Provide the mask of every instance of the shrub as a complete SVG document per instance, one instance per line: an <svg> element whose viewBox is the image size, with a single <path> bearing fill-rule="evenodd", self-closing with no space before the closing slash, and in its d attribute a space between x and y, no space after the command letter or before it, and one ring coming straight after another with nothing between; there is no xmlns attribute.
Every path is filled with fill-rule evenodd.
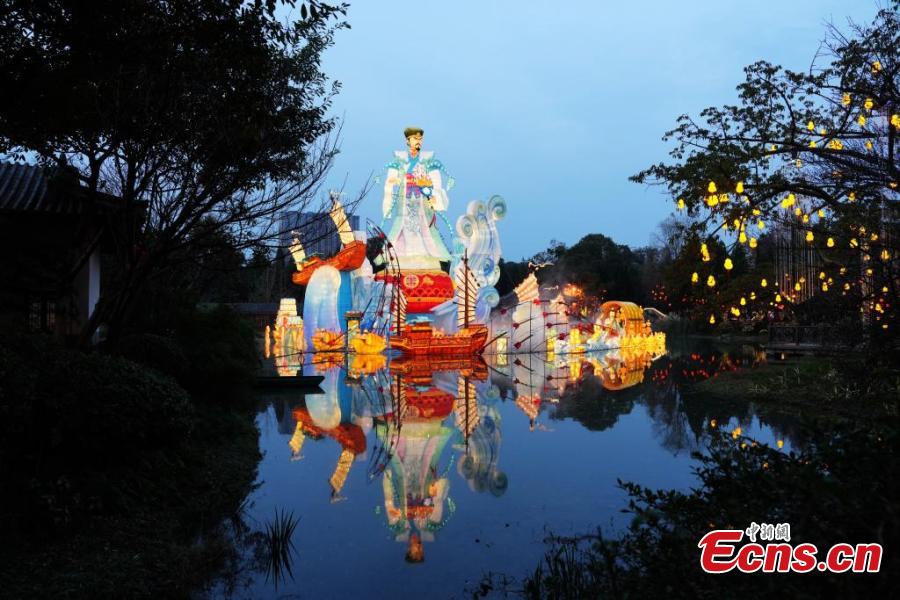
<svg viewBox="0 0 900 600"><path fill-rule="evenodd" d="M36 336L0 340L0 479L6 492L0 496L4 516L28 515L39 521L47 518L56 525L77 521L82 514L98 511L111 504L126 506L127 485L110 477L117 469L138 471L151 453L180 443L190 436L195 422L194 409L186 392L168 377L121 358L80 352L63 348L51 339ZM0 522L0 531L7 526L20 524Z"/></svg>

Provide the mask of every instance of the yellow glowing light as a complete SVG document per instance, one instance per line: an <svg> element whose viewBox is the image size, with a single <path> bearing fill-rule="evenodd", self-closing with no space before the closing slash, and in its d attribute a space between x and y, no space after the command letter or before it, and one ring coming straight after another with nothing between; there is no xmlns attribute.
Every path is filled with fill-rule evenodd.
<svg viewBox="0 0 900 600"><path fill-rule="evenodd" d="M768 284L766 279L764 278L763 277L760 284L762 288L766 288Z"/></svg>
<svg viewBox="0 0 900 600"><path fill-rule="evenodd" d="M858 247L858 242L855 237L850 240L850 245L853 249L854 248Z"/></svg>
<svg viewBox="0 0 900 600"><path fill-rule="evenodd" d="M815 126L814 122L810 120L807 124L807 129L814 132Z"/></svg>
<svg viewBox="0 0 900 600"><path fill-rule="evenodd" d="M801 285L798 281L798 283L795 283L794 288L795 291L800 291L801 289Z"/></svg>
<svg viewBox="0 0 900 600"><path fill-rule="evenodd" d="M824 271L820 271L819 275L819 279L822 280L824 280L826 276L826 275Z"/></svg>
<svg viewBox="0 0 900 600"><path fill-rule="evenodd" d="M775 302L779 302L779 304L782 300L782 298L780 294L778 293L776 293L775 298Z"/></svg>
<svg viewBox="0 0 900 600"><path fill-rule="evenodd" d="M797 168L801 168L803 163L802 164L802 160L798 158L795 163Z"/></svg>
<svg viewBox="0 0 900 600"><path fill-rule="evenodd" d="M765 224L763 220L758 220L757 223L757 227L759 230L763 230L765 228Z"/></svg>
<svg viewBox="0 0 900 600"><path fill-rule="evenodd" d="M710 195L706 197L706 202L709 207L713 207L717 205L719 203L719 199L718 195L714 194Z"/></svg>
<svg viewBox="0 0 900 600"><path fill-rule="evenodd" d="M805 238L807 242L812 242L814 239L814 235L812 231L808 231Z"/></svg>
<svg viewBox="0 0 900 600"><path fill-rule="evenodd" d="M821 288L823 292L827 292L829 288L827 282L822 282L821 287Z"/></svg>
<svg viewBox="0 0 900 600"><path fill-rule="evenodd" d="M701 245L701 256L703 261L706 262L710 261L710 255L708 249L707 244L703 243Z"/></svg>
<svg viewBox="0 0 900 600"><path fill-rule="evenodd" d="M729 271L733 269L733 263L731 259L730 258L726 258L724 262L724 266L725 270L729 270Z"/></svg>
<svg viewBox="0 0 900 600"><path fill-rule="evenodd" d="M684 198L679 198L677 202L677 206L679 210L684 210L685 208L685 203L683 199Z"/></svg>
<svg viewBox="0 0 900 600"><path fill-rule="evenodd" d="M716 184L712 181L710 181L707 188L709 193L714 195L717 191L717 189Z"/></svg>
<svg viewBox="0 0 900 600"><path fill-rule="evenodd" d="M711 419L710 421L710 425L712 428L716 428L717 424L717 420L715 419Z"/></svg>
<svg viewBox="0 0 900 600"><path fill-rule="evenodd" d="M881 71L882 70L882 66L879 60L875 60L872 64L872 71L873 73L877 73Z"/></svg>
<svg viewBox="0 0 900 600"><path fill-rule="evenodd" d="M716 281L713 275L709 275L707 281L707 286L712 287L710 288L715 287L716 283Z"/></svg>
<svg viewBox="0 0 900 600"><path fill-rule="evenodd" d="M751 300L755 300L756 299L756 295L755 292L751 292L750 297Z"/></svg>
<svg viewBox="0 0 900 600"><path fill-rule="evenodd" d="M783 440L779 439L778 441L777 439L777 447L779 448L783 448L784 444Z"/></svg>
<svg viewBox="0 0 900 600"><path fill-rule="evenodd" d="M777 150L777 146L775 144L771 144L770 146L770 150L771 152L775 152Z"/></svg>
<svg viewBox="0 0 900 600"><path fill-rule="evenodd" d="M740 182L737 182L736 187L735 189L736 193L741 194L744 192L744 185L742 181L738 181Z"/></svg>
<svg viewBox="0 0 900 600"><path fill-rule="evenodd" d="M860 114L857 119L857 122L859 126L864 127L866 124L867 119L864 115Z"/></svg>
<svg viewBox="0 0 900 600"><path fill-rule="evenodd" d="M872 98L867 98L864 103L864 107L867 111L871 111L871 110L874 106L874 102Z"/></svg>
<svg viewBox="0 0 900 600"><path fill-rule="evenodd" d="M846 106L850 104L852 100L851 95L848 93L844 93L842 99L842 103L845 107Z"/></svg>
<svg viewBox="0 0 900 600"><path fill-rule="evenodd" d="M756 248L758 244L757 240L755 237L751 237L753 238L750 238L749 243L750 248Z"/></svg>
<svg viewBox="0 0 900 600"><path fill-rule="evenodd" d="M890 119L891 125L892 125L896 128L900 129L900 114L893 114Z"/></svg>
<svg viewBox="0 0 900 600"><path fill-rule="evenodd" d="M709 319L709 323L711 324L715 324L716 320L714 315L710 315Z"/></svg>
<svg viewBox="0 0 900 600"><path fill-rule="evenodd" d="M809 143L809 147L812 148L816 148L817 146L817 145L816 141L812 140Z"/></svg>
<svg viewBox="0 0 900 600"><path fill-rule="evenodd" d="M745 297L741 297L740 300L740 305L742 306L746 306L746 299Z"/></svg>
<svg viewBox="0 0 900 600"><path fill-rule="evenodd" d="M868 150L872 150L873 148L873 144L871 140L867 140L865 143L865 145Z"/></svg>
<svg viewBox="0 0 900 600"><path fill-rule="evenodd" d="M691 278L691 282L693 283L697 283L699 280L699 276L697 272L693 272Z"/></svg>
<svg viewBox="0 0 900 600"><path fill-rule="evenodd" d="M817 216L820 218L824 218L825 216L825 214L824 209L819 209L817 212Z"/></svg>
<svg viewBox="0 0 900 600"><path fill-rule="evenodd" d="M840 140L834 139L829 142L828 147L833 150L842 150L843 148L843 144Z"/></svg>
<svg viewBox="0 0 900 600"><path fill-rule="evenodd" d="M882 293L886 293L888 292L888 288L887 286L883 286L882 289Z"/></svg>
<svg viewBox="0 0 900 600"><path fill-rule="evenodd" d="M890 255L889 250L886 249L882 250L881 255L880 254L881 259L886 261L890 259Z"/></svg>
<svg viewBox="0 0 900 600"><path fill-rule="evenodd" d="M742 245L743 244L747 243L747 237L746 235L742 230L739 235L739 241Z"/></svg>

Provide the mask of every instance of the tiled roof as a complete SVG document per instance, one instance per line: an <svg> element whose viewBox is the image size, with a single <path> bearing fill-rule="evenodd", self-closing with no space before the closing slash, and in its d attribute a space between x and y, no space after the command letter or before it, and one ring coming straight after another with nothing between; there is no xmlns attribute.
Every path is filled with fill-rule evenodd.
<svg viewBox="0 0 900 600"><path fill-rule="evenodd" d="M84 210L86 201L85 189L75 181L51 180L46 170L38 166L18 164L7 162L0 162L0 212L33 212L55 214L78 214Z"/></svg>

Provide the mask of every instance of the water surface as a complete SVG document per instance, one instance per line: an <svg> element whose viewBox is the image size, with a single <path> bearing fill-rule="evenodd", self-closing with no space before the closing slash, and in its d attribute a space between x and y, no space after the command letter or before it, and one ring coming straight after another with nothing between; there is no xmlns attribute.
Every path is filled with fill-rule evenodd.
<svg viewBox="0 0 900 600"><path fill-rule="evenodd" d="M736 430L761 442L791 447L792 421L768 415L762 418L751 404L737 402L727 406L695 396L682 397L681 387L730 369L751 368L762 357L753 347L718 348L691 344L672 348L662 357L623 356L616 352L591 356L494 356L482 361L409 362L347 361L342 356L307 358L302 366L282 357L278 368L325 374L321 393L302 395L291 390L260 397L259 427L262 455L257 490L248 499L246 518L251 527L261 527L280 509L301 516L293 541L297 550L290 577L275 586L271 578L257 571L235 596L257 598L300 597L314 598L423 596L460 597L488 571L519 577L532 570L543 555L546 536L593 532L599 525L611 533L627 523L626 497L616 480L633 481L649 487L687 489L694 483L692 452L702 451L712 428Z"/></svg>

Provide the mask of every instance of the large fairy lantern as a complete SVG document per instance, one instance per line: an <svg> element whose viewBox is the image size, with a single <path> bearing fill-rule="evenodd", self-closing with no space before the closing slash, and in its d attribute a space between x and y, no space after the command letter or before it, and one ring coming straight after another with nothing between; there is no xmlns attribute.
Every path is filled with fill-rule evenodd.
<svg viewBox="0 0 900 600"><path fill-rule="evenodd" d="M400 272L395 283L399 284L407 301L407 313L411 315L429 313L431 309L451 298L454 291L452 279L443 269L441 263L448 264L452 257L438 230L438 218L443 219L442 213L447 210L449 202L447 191L452 185L452 179L444 180L446 173L440 161L434 158L433 152L421 150L424 130L410 126L403 132L407 142L407 150L394 152L394 160L387 165L383 199L383 213L387 228L387 240L393 247L398 259ZM378 278L391 278L395 276L382 273Z"/></svg>

